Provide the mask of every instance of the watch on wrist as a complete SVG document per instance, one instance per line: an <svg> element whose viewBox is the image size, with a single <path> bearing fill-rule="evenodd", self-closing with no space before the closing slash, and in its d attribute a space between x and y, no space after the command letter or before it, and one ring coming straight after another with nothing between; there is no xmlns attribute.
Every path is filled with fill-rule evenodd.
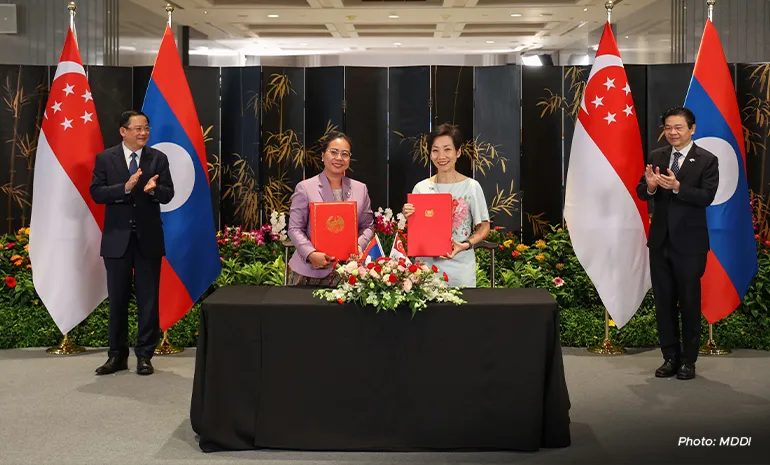
<svg viewBox="0 0 770 465"><path fill-rule="evenodd" d="M467 243L469 245L468 249L465 250L468 250L473 249L473 244L467 239L463 241L463 243Z"/></svg>

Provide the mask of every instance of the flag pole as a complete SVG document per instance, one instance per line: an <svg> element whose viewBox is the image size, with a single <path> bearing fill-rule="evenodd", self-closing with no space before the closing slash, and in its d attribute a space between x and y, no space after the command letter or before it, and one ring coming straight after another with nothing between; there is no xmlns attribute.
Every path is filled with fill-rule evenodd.
<svg viewBox="0 0 770 465"><path fill-rule="evenodd" d="M68 333L64 333L62 341L60 342L58 346L51 347L45 351L50 354L63 355L72 355L81 353L85 351L85 348L74 343L69 338ZM70 27L76 40L75 23L75 16L77 7L74 1L70 1L67 7L70 13Z"/></svg>
<svg viewBox="0 0 770 465"><path fill-rule="evenodd" d="M713 337L713 324L709 324L709 338L706 344L701 347L698 354L705 355L726 355L731 353L731 350L717 345Z"/></svg>
<svg viewBox="0 0 770 465"><path fill-rule="evenodd" d="M609 320L610 322L609 313L605 307L604 317L605 315L605 335L602 344L588 347L588 351L592 353L607 355L619 355L626 352L624 348L613 343L609 337ZM606 1L604 6L607 11L607 22L610 23L611 21L612 10L614 6L613 0Z"/></svg>
<svg viewBox="0 0 770 465"><path fill-rule="evenodd" d="M162 340L159 344L154 351L154 354L159 355L170 355L180 353L184 351L184 348L177 347L171 343L168 337L168 330L164 330ZM167 3L165 10L168 16L168 26L171 27L172 14L175 8L171 3Z"/></svg>
<svg viewBox="0 0 770 465"><path fill-rule="evenodd" d="M70 1L68 5L68 9L70 12L70 29L72 30L73 34L75 36L75 40L77 43L77 38L75 26L75 16L77 7L74 1Z"/></svg>
<svg viewBox="0 0 770 465"><path fill-rule="evenodd" d="M605 307L605 334L603 342L600 345L590 346L587 350L592 353L606 355L620 355L625 353L626 351L623 347L616 345L609 339L609 314Z"/></svg>
<svg viewBox="0 0 770 465"><path fill-rule="evenodd" d="M713 335L713 324L709 323L709 338L706 344L701 347L698 354L705 355L723 355L730 354L731 350L719 346L715 341ZM716 0L707 0L708 10L708 19L713 22L713 11Z"/></svg>

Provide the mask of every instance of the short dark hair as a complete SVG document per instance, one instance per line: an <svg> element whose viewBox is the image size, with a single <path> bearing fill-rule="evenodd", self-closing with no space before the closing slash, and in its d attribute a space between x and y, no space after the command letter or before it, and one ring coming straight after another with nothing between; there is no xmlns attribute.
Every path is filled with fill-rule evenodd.
<svg viewBox="0 0 770 465"><path fill-rule="evenodd" d="M666 111L661 118L661 124L664 125L667 118L673 116L680 116L684 117L687 123L689 128L692 128L696 121L694 113L689 109L685 107L674 107L667 110Z"/></svg>
<svg viewBox="0 0 770 465"><path fill-rule="evenodd" d="M120 119L120 127L128 128L128 126L131 117L138 116L142 116L146 118L149 125L150 121L146 114L140 111L133 110L129 110L122 113Z"/></svg>
<svg viewBox="0 0 770 465"><path fill-rule="evenodd" d="M342 132L338 131L333 131L326 135L323 139L323 144L322 151L325 152L328 148L329 144L334 140L338 139L342 139L346 141L352 150L352 142L349 136Z"/></svg>
<svg viewBox="0 0 770 465"><path fill-rule="evenodd" d="M463 141L461 133L458 126L448 123L444 123L434 129L428 137L427 142L428 150L431 151L434 142L436 138L444 136L451 136L455 150L460 149Z"/></svg>

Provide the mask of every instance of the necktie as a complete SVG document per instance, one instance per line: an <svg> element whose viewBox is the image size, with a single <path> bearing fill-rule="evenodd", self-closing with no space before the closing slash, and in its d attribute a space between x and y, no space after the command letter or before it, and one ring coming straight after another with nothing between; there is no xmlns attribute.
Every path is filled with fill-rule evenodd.
<svg viewBox="0 0 770 465"><path fill-rule="evenodd" d="M137 157L136 153L132 153L131 156L131 160L129 165L129 169L130 175L132 175L136 173L138 169L137 158Z"/></svg>
<svg viewBox="0 0 770 465"><path fill-rule="evenodd" d="M678 163L679 158L683 156L680 152L675 152L674 155L674 159L673 163L671 167L671 171L673 172L675 176L678 176L679 170L679 161Z"/></svg>

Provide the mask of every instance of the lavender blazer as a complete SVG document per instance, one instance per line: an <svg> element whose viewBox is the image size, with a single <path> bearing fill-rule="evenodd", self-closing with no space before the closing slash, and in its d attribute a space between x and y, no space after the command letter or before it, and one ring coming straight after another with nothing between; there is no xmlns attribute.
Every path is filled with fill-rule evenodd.
<svg viewBox="0 0 770 465"><path fill-rule="evenodd" d="M309 221L309 202L330 202L335 200L326 174L322 173L297 184L292 196L288 230L288 235L296 250L289 262L289 267L295 272L301 275L313 278L320 278L328 276L332 270L331 266L323 269L314 269L307 258L315 249L310 241L311 233ZM343 201L357 201L357 209L359 234L358 243L359 247L364 250L374 235L374 224L371 204L366 185L344 176L342 180Z"/></svg>

